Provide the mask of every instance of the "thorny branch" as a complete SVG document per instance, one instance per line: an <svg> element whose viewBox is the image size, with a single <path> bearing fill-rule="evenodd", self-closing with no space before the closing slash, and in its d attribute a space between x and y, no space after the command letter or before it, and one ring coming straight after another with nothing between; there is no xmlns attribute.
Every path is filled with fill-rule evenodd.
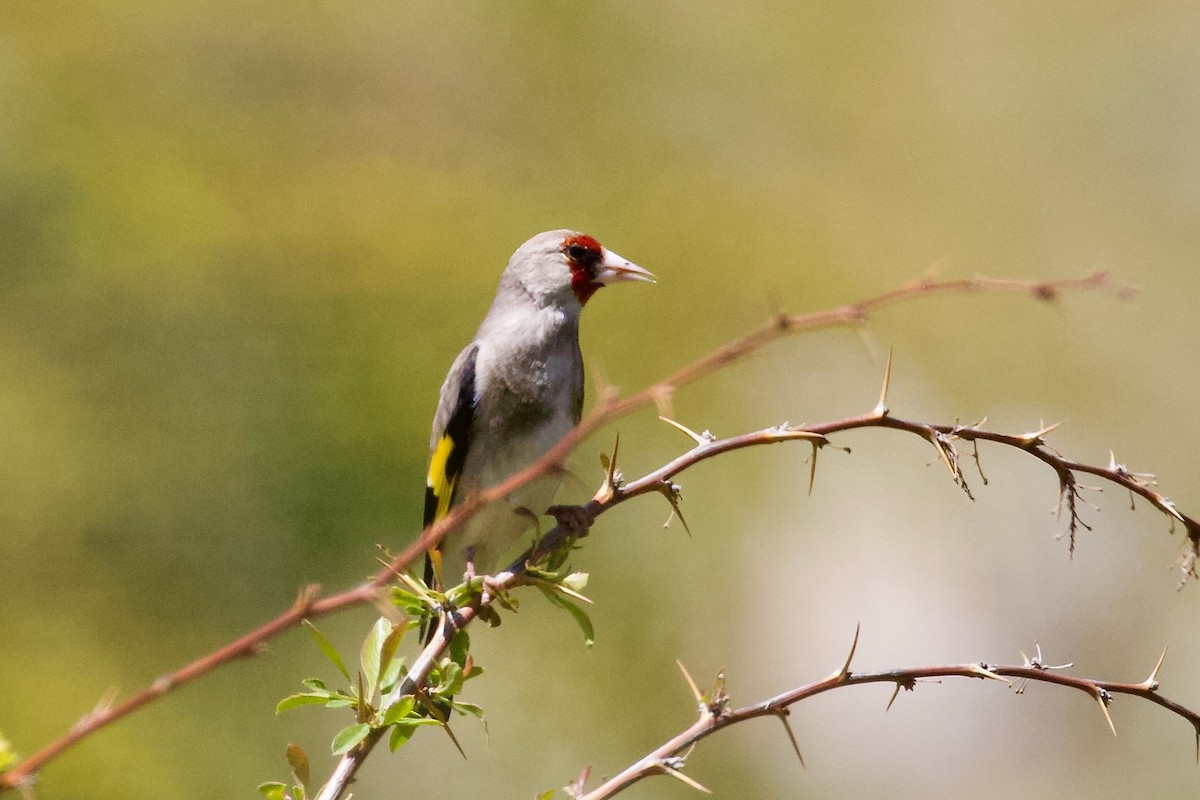
<svg viewBox="0 0 1200 800"><path fill-rule="evenodd" d="M841 668L822 680L798 687L756 704L733 709L725 692L723 676L718 676L717 686L711 695L701 694L691 677L684 673L699 707L699 718L690 726L590 792L574 794L580 800L606 800L644 778L659 774L667 774L703 791L704 787L682 773L689 749L702 739L726 727L760 717L776 717L781 721L794 751L800 758L800 749L788 719L789 709L797 703L828 691L849 686L877 683L893 683L894 690L887 705L889 709L901 690L914 691L918 682L937 678L960 677L995 680L1008 684L1021 694L1028 682L1050 683L1080 690L1097 702L1109 727L1116 734L1108 708L1117 694L1130 695L1161 706L1189 722L1195 731L1198 763L1200 759L1200 714L1160 695L1157 676L1165 657L1165 652L1147 678L1139 683L1126 683L1069 676L1056 671L1073 665L1049 666L1042 661L1039 647L1036 658L1026 657L1022 665L998 665L978 663L930 666L860 673L851 671L850 666L858 640L857 630L850 654Z"/></svg>
<svg viewBox="0 0 1200 800"><path fill-rule="evenodd" d="M830 435L862 428L887 428L907 432L932 443L958 485L970 496L954 441L986 441L1018 449L1049 465L1058 477L1060 486L1076 487L1075 472L1092 474L1143 497L1174 522L1182 522L1188 531L1188 549L1182 560L1182 581L1193 575L1200 544L1200 523L1178 511L1170 500L1153 490L1152 476L1131 473L1118 463L1105 468L1067 459L1050 448L1043 440L1049 429L1015 435L986 430L979 424L964 426L902 420L891 416L886 406L887 379L879 403L870 414L811 426L776 426L719 440L709 432L697 433L674 420L663 419L695 442L693 448L659 468L635 480L623 484L617 472L615 450L600 490L584 507L593 518L634 497L651 493L664 493L677 513L678 487L672 479L693 465L730 451L788 441L802 441L812 445L814 465L817 451L830 444ZM410 689L418 689L446 649L454 633L471 622L502 593L524 584L527 567L562 544L571 531L557 525L507 568L484 584L489 588L475 605L448 612L437 636L422 653L409 676ZM1197 756L1200 761L1200 715L1156 694L1157 683L1149 678L1145 684L1122 684L1070 678L1052 672L1041 662L1040 655L1022 667L991 668L996 674L1092 689L1107 714L1105 692L1135 694L1169 709L1193 723L1197 734ZM829 686L822 683L803 688L793 702L840 685L895 680L911 675L915 678L952 675L996 677L981 673L979 665L918 668L851 677L848 658L840 679ZM634 781L654 772L667 772L686 782L677 765L664 769L665 759L728 723L723 715L711 709L707 724L704 718L656 752L656 760L641 762ZM337 800L377 740L369 740L343 756L331 780L318 796L318 800ZM744 710L746 718L780 713L781 706L774 701ZM1072 547L1076 525L1082 525L1074 505L1068 501ZM587 794L588 800L609 797L609 793ZM348 780L331 787L342 775Z"/></svg>
<svg viewBox="0 0 1200 800"><path fill-rule="evenodd" d="M1020 294L1044 301L1055 301L1064 291L1101 289L1109 286L1107 274L1100 271L1083 278L1048 281L1031 281L979 278L956 280L922 279L862 301L808 314L781 314L754 331L724 345L636 393L621 398L611 387L603 390L595 408L542 459L494 487L467 498L440 521L430 526L364 584L321 599L318 586L306 587L288 610L257 628L170 673L159 677L149 686L116 704L106 697L64 734L0 775L0 791L29 786L40 769L66 751L118 719L124 718L159 698L228 663L259 652L267 642L302 621L374 602L388 583L449 533L455 530L486 505L504 497L534 479L560 469L567 456L582 440L612 421L653 403L665 411L675 390L746 357L787 334L841 325L861 326L868 322L872 313L887 305L941 294L979 292ZM1070 511L1077 493L1064 489ZM1189 536L1196 529L1184 516L1173 515L1188 526ZM1114 291L1122 299L1132 292L1121 286ZM645 491L662 491L661 484Z"/></svg>

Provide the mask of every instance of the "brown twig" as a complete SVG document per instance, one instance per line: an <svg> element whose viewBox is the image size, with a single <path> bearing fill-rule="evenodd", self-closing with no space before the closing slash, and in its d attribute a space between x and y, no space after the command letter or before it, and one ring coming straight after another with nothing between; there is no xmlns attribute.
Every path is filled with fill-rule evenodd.
<svg viewBox="0 0 1200 800"><path fill-rule="evenodd" d="M602 487L584 508L594 517L629 499L651 493L663 493L675 505L678 489L671 480L693 465L730 451L788 441L807 441L815 454L834 434L862 428L886 428L907 432L932 443L956 482L966 490L965 479L960 469L955 440L988 441L1018 449L1046 463L1055 471L1060 483L1074 485L1074 472L1093 474L1143 496L1170 519L1182 522L1188 530L1189 550L1184 580L1190 575L1200 543L1200 523L1178 511L1170 501L1150 488L1151 481L1146 474L1133 474L1119 464L1103 468L1068 459L1049 449L1044 440L1047 429L1016 435L984 430L981 426L944 425L891 418L886 405L887 380L880 401L871 413L837 421L808 426L777 426L723 439L697 433L676 421L664 420L693 440L696 446L663 466L629 483L618 483L614 452ZM430 669L447 649L453 633L471 623L495 598L495 591L485 593L476 604L449 613L436 636L420 655L407 679L404 693L422 687ZM522 584L527 566L560 546L571 531L557 525L501 573L488 580L488 585L505 592ZM1074 679L1049 672L1039 657L1023 667L996 668L1012 677L1030 677L1020 670L1043 670L1036 679L1081 688L1087 685L1117 693L1140 694L1131 687L1153 685L1156 672L1143 684L1122 684ZM318 796L318 800L337 800L376 742L366 742L343 756L333 776ZM904 675L923 677L954 675L993 677L979 674L978 665L897 670L843 681L848 684L892 680ZM654 753L676 753L715 730L704 727L704 714L699 722ZM1149 699L1190 720L1197 728L1198 760L1200 756L1200 715L1148 691L1141 692ZM676 769L660 759L653 769L686 780ZM797 700L835 687L814 683ZM748 712L746 719L781 711ZM637 780L650 772L635 770ZM849 676L849 657L842 671ZM1073 516L1070 523L1072 530L1078 521ZM713 709L711 716L723 717Z"/></svg>
<svg viewBox="0 0 1200 800"><path fill-rule="evenodd" d="M1098 272L1083 278L1048 281L1028 281L981 278L942 281L923 279L859 302L809 314L780 315L758 329L720 347L640 391L622 398L605 391L594 409L575 428L537 462L495 486L465 499L440 521L427 528L412 543L395 556L366 583L323 599L317 596L317 587L309 587L290 609L239 638L156 680L153 684L114 706L104 701L78 721L68 732L0 774L0 791L30 785L38 770L85 738L193 680L243 656L257 653L265 643L307 618L314 618L374 601L382 588L445 536L461 526L482 507L504 497L529 482L561 467L567 456L582 440L612 421L653 403L663 406L675 390L743 358L787 334L837 325L863 325L874 311L891 304L940 294L982 291L1024 294L1043 301L1055 300L1063 291L1102 288L1108 285L1107 274ZM1129 296L1128 288L1117 288L1117 296Z"/></svg>
<svg viewBox="0 0 1200 800"><path fill-rule="evenodd" d="M843 687L875 683L890 683L896 686L888 707L902 689L912 691L919 681L947 677L990 679L1012 684L1008 679L1018 679L1017 692L1024 691L1021 682L1035 681L1074 688L1083 692L1097 702L1109 727L1115 733L1108 707L1116 694L1130 695L1156 704L1189 721L1196 734L1197 758L1200 762L1200 714L1160 695L1157 675L1163 659L1159 660L1148 678L1140 683L1127 683L1074 677L1053 671L1060 668L1046 665L1039 659L1026 659L1024 664L1007 666L982 663L930 666L861 673L851 672L850 666L854 647L843 667L822 680L792 689L762 702L732 710L723 689L723 676L719 677L717 691L710 697L701 695L689 677L689 682L698 702L699 716L696 722L587 794L579 794L580 800L607 800L643 778L664 773L682 779L686 756L679 756L702 739L726 727L760 717L776 717L782 721L791 744L799 757L800 751L787 717L791 706L822 693ZM695 787L700 785L688 777L685 782Z"/></svg>
<svg viewBox="0 0 1200 800"><path fill-rule="evenodd" d="M949 425L899 419L891 415L882 401L871 413L841 420L808 426L777 426L720 440L695 433L675 421L665 420L696 440L696 445L685 453L646 475L621 487L610 500L602 504L595 502L587 508L598 514L609 506L642 494L657 492L673 496L677 491L670 480L689 466L722 453L753 446L796 440L807 441L813 448L814 463L817 451L829 444L831 435L858 429L883 428L907 432L931 443L956 483L971 497L954 442L960 440L974 443L986 441L1017 449L1047 464L1057 476L1061 495L1068 498L1068 530L1073 551L1075 534L1078 526L1089 527L1079 518L1077 506L1069 500L1080 490L1075 473L1094 475L1142 497L1170 520L1173 528L1176 523L1182 524L1187 534L1188 549L1181 559L1181 586L1195 574L1196 561L1200 554L1200 521L1180 511L1170 499L1156 491L1153 476L1147 473L1136 473L1110 459L1109 466L1103 467L1069 459L1049 448L1044 438L1049 428L1022 434L1009 434L982 429L981 424Z"/></svg>

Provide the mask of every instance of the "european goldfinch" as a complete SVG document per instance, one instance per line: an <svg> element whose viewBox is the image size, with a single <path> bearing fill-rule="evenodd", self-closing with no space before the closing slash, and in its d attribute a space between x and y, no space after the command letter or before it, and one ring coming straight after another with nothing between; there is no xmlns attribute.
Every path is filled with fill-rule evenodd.
<svg viewBox="0 0 1200 800"><path fill-rule="evenodd" d="M470 344L455 359L445 379L433 423L424 512L425 527L445 515L457 499L496 484L538 459L580 421L584 389L584 371L579 343L579 318L584 305L597 289L611 283L655 280L653 274L604 248L596 239L568 229L540 233L519 246L502 274L493 303ZM547 510L561 480L556 474L529 483L508 497L481 510L426 557L425 582L462 575L465 568L484 575L498 566L498 558Z"/></svg>

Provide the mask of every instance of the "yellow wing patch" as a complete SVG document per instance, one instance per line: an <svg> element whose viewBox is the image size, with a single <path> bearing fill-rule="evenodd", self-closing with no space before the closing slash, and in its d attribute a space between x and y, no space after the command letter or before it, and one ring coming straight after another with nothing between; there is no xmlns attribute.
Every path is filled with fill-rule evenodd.
<svg viewBox="0 0 1200 800"><path fill-rule="evenodd" d="M452 437L448 434L441 437L431 457L429 472L427 478L427 487L437 499L437 505L434 520L440 519L447 514L458 478L458 475L447 475L446 468L450 457L455 448L455 443Z"/></svg>

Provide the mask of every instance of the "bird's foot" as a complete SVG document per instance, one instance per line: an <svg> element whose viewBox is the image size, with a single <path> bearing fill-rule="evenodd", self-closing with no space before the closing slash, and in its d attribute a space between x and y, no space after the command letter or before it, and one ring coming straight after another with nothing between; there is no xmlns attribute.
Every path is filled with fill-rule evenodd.
<svg viewBox="0 0 1200 800"><path fill-rule="evenodd" d="M475 548L472 546L465 549L465 573L464 578L467 583L471 582L476 576L476 572L474 560L475 553L474 552Z"/></svg>
<svg viewBox="0 0 1200 800"><path fill-rule="evenodd" d="M553 505L546 510L547 515L553 517L558 525L562 527L570 538L581 538L587 535L595 517L586 507L578 505Z"/></svg>

